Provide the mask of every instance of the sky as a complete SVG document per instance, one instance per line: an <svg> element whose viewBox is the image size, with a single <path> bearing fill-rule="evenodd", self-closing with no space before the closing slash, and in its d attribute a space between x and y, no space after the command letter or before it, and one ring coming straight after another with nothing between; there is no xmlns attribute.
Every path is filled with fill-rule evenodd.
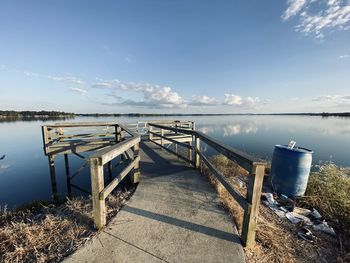
<svg viewBox="0 0 350 263"><path fill-rule="evenodd" d="M79 113L126 113L130 112L159 113L272 113L295 112L337 112L350 111L350 0L290 0L220 1L188 0L70 1L36 0L30 1L0 0L0 110L55 110Z"/></svg>

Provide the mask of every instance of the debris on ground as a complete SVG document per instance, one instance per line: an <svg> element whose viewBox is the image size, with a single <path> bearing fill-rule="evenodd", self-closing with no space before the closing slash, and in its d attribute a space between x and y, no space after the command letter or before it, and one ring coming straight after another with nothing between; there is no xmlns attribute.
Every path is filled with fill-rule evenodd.
<svg viewBox="0 0 350 263"><path fill-rule="evenodd" d="M313 230L323 232L332 236L337 236L333 228L329 226L325 220L321 220L322 218L321 214L314 208L311 210L295 206L294 201L285 195L281 195L277 198L274 197L273 193L268 192L266 193L262 193L262 202L267 206L277 215L281 218L286 218L293 224L300 224L306 226L312 227ZM306 230L301 229L297 235L305 240L310 236L311 231L312 230L308 229L309 233L308 236L302 232Z"/></svg>

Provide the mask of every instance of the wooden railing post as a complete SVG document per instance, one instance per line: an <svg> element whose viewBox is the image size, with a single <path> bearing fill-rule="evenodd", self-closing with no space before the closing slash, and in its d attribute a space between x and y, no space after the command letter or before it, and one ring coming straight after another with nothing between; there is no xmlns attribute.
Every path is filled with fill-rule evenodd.
<svg viewBox="0 0 350 263"><path fill-rule="evenodd" d="M51 185L52 191L52 195L54 202L57 202L59 198L58 197L57 183L56 179L55 162L55 155L48 155L49 167L50 173Z"/></svg>
<svg viewBox="0 0 350 263"><path fill-rule="evenodd" d="M94 224L97 229L99 229L103 228L106 224L106 213L105 200L100 200L100 193L104 188L104 181L103 166L101 162L100 164L100 158L90 158L90 172L91 180L92 196L93 210L93 214Z"/></svg>
<svg viewBox="0 0 350 263"><path fill-rule="evenodd" d="M149 140L152 141L153 139L153 133L152 135L153 129L153 125L152 127L149 123Z"/></svg>
<svg viewBox="0 0 350 263"><path fill-rule="evenodd" d="M161 134L160 132L161 138L161 146L163 146L164 142L163 138L164 134L164 130L162 128L161 130Z"/></svg>
<svg viewBox="0 0 350 263"><path fill-rule="evenodd" d="M254 246L255 242L255 238L258 218L258 214L261 194L264 175L265 169L265 165L257 165L253 164L252 172L249 176L249 179L247 187L247 195L246 200L248 204L244 214L243 224L242 229L242 241L244 246L249 247Z"/></svg>
<svg viewBox="0 0 350 263"><path fill-rule="evenodd" d="M200 169L200 156L198 152L200 151L200 140L198 136L194 136L195 140L195 167L196 169Z"/></svg>
<svg viewBox="0 0 350 263"><path fill-rule="evenodd" d="M46 126L42 126L42 133L44 148L44 152L46 156L47 152L49 141L49 134L48 127Z"/></svg>
<svg viewBox="0 0 350 263"><path fill-rule="evenodd" d="M188 148L188 158L190 161L191 163L193 158L192 153L192 142L188 142L189 146L191 146L191 148Z"/></svg>
<svg viewBox="0 0 350 263"><path fill-rule="evenodd" d="M139 160L135 165L133 169L132 182L135 183L139 183L140 181L140 177L139 164ZM134 161L140 154L139 151L140 153L139 147L139 143L138 143L132 147L134 158L133 156Z"/></svg>

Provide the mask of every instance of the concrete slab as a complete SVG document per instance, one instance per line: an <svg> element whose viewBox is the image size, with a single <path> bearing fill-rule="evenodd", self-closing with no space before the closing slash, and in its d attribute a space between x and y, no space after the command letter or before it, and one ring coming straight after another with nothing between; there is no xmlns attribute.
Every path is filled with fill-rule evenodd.
<svg viewBox="0 0 350 263"><path fill-rule="evenodd" d="M243 250L235 227L227 212L221 207L215 192L204 177L197 171L182 161L151 143L146 142L141 143L142 159L140 165L142 180L131 199L105 229L84 246L71 256L64 262L238 262L244 262Z"/></svg>

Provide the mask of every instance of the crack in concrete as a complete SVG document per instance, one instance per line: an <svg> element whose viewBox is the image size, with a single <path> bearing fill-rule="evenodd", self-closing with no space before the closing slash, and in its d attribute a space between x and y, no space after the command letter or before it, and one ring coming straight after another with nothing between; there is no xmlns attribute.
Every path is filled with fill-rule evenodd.
<svg viewBox="0 0 350 263"><path fill-rule="evenodd" d="M142 248L127 241L113 234L106 231L102 231L105 233L125 243L139 250L156 258L164 262L169 263L170 263L170 262L150 252Z"/></svg>

